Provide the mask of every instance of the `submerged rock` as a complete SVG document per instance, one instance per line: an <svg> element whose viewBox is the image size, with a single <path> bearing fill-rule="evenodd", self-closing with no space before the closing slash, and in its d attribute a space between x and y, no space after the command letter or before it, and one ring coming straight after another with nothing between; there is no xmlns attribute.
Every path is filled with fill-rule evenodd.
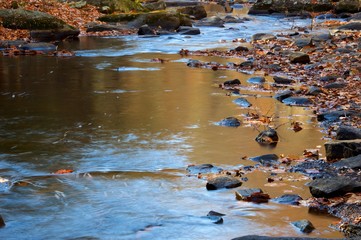
<svg viewBox="0 0 361 240"><path fill-rule="evenodd" d="M361 190L361 182L356 181L353 179L343 176L335 176L331 178L322 178L316 179L307 184L309 187L312 196L317 197L327 197L325 198L341 196L349 192L356 192Z"/></svg>
<svg viewBox="0 0 361 240"><path fill-rule="evenodd" d="M311 233L315 228L312 223L308 220L307 220L303 219L305 220L301 220L293 222L292 221L292 225L293 225L301 231L301 232L306 233Z"/></svg>
<svg viewBox="0 0 361 240"><path fill-rule="evenodd" d="M299 205L301 200L303 198L296 194L285 194L281 196L276 198L272 199L272 201L281 204L298 205Z"/></svg>
<svg viewBox="0 0 361 240"><path fill-rule="evenodd" d="M296 106L309 106L313 104L311 100L309 98L305 97L290 97L283 99L282 102L287 105Z"/></svg>
<svg viewBox="0 0 361 240"><path fill-rule="evenodd" d="M237 105L241 107L243 107L247 108L253 105L246 99L244 98L238 98L233 101L236 105Z"/></svg>
<svg viewBox="0 0 361 240"><path fill-rule="evenodd" d="M330 83L324 86L325 89L339 89L343 88L347 86L347 84L345 83L333 82L335 83Z"/></svg>
<svg viewBox="0 0 361 240"><path fill-rule="evenodd" d="M242 182L238 179L234 177L226 175L218 176L209 179L206 185L206 189L209 190L216 190L224 188L231 189L229 188L234 188L238 187L242 185Z"/></svg>
<svg viewBox="0 0 361 240"><path fill-rule="evenodd" d="M347 158L355 156L361 154L361 139L357 139L355 140L342 140L331 142L329 142L325 143L326 157L328 161L337 160L343 158Z"/></svg>
<svg viewBox="0 0 361 240"><path fill-rule="evenodd" d="M218 122L217 125L221 126L232 127L237 127L241 125L241 121L238 119L234 117L228 117Z"/></svg>
<svg viewBox="0 0 361 240"><path fill-rule="evenodd" d="M19 49L24 50L39 51L48 52L52 52L57 50L57 46L55 44L43 42L40 42L36 43L30 43L24 44L20 46L19 45Z"/></svg>
<svg viewBox="0 0 361 240"><path fill-rule="evenodd" d="M211 164L202 164L198 165L192 165L187 167L186 170L191 174L198 174L215 173L219 173L223 170L221 168L214 166Z"/></svg>
<svg viewBox="0 0 361 240"><path fill-rule="evenodd" d="M182 35L197 35L201 33L199 28L197 28L186 26L180 26L177 30L178 33Z"/></svg>
<svg viewBox="0 0 361 240"><path fill-rule="evenodd" d="M361 22L350 22L350 23L343 25L337 28L339 30L354 30L361 31Z"/></svg>
<svg viewBox="0 0 361 240"><path fill-rule="evenodd" d="M211 16L213 17L204 18L193 24L198 27L199 26L217 27L224 27L224 22L220 17L216 16Z"/></svg>
<svg viewBox="0 0 361 240"><path fill-rule="evenodd" d="M210 211L207 215L208 218L214 222L212 223L218 224L222 224L223 222L223 218L221 217L226 215L224 214L213 211Z"/></svg>

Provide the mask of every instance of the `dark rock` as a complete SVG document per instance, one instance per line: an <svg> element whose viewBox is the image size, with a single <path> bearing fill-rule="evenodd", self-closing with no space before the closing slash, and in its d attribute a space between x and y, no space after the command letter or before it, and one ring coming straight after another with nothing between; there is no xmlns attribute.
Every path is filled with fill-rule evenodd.
<svg viewBox="0 0 361 240"><path fill-rule="evenodd" d="M248 52L249 50L247 47L243 46L239 46L234 49L234 50L238 52Z"/></svg>
<svg viewBox="0 0 361 240"><path fill-rule="evenodd" d="M201 61L197 60L190 59L187 64L188 67L192 67L197 68L201 67L203 65Z"/></svg>
<svg viewBox="0 0 361 240"><path fill-rule="evenodd" d="M324 42L329 40L332 39L332 35L329 33L320 33L322 34L317 34L312 36L312 38L311 38L313 42Z"/></svg>
<svg viewBox="0 0 361 240"><path fill-rule="evenodd" d="M182 35L197 35L201 33L199 28L197 28L186 26L182 26L178 28L177 32Z"/></svg>
<svg viewBox="0 0 361 240"><path fill-rule="evenodd" d="M292 63L296 63L305 64L310 63L310 58L308 54L301 52L295 52L290 54L289 58L291 62Z"/></svg>
<svg viewBox="0 0 361 240"><path fill-rule="evenodd" d="M248 202L263 203L268 202L268 201L270 198L268 194L263 193L263 192L261 189L257 188L252 188L248 189L241 189L235 192L236 198L238 200L246 201Z"/></svg>
<svg viewBox="0 0 361 240"><path fill-rule="evenodd" d="M259 143L264 144L274 144L278 142L279 138L276 130L271 128L268 128L267 130L260 132L258 136L257 136L255 140Z"/></svg>
<svg viewBox="0 0 361 240"><path fill-rule="evenodd" d="M353 50L349 48L338 48L334 50L336 53L340 53L344 54L353 52Z"/></svg>
<svg viewBox="0 0 361 240"><path fill-rule="evenodd" d="M223 218L221 217L226 215L224 214L213 211L210 211L207 215L207 217L213 221L213 223L218 224L222 224L223 222Z"/></svg>
<svg viewBox="0 0 361 240"><path fill-rule="evenodd" d="M347 86L347 84L345 83L333 82L335 83L331 83L324 86L325 89L341 89Z"/></svg>
<svg viewBox="0 0 361 240"><path fill-rule="evenodd" d="M257 77L252 77L248 79L247 80L248 83L257 84L263 84L265 82L265 78L260 76L255 76Z"/></svg>
<svg viewBox="0 0 361 240"><path fill-rule="evenodd" d="M289 97L287 98L282 100L283 103L287 105L296 106L309 106L313 104L313 103L309 98L305 97Z"/></svg>
<svg viewBox="0 0 361 240"><path fill-rule="evenodd" d="M224 216L227 214L223 214L215 211L211 211L206 215L209 216Z"/></svg>
<svg viewBox="0 0 361 240"><path fill-rule="evenodd" d="M239 79L236 79L232 80L228 80L223 83L224 86L229 86L240 85L241 83Z"/></svg>
<svg viewBox="0 0 361 240"><path fill-rule="evenodd" d="M217 27L224 27L224 22L220 17L216 16L211 16L213 17L204 18L200 20L199 21L194 23L195 26L200 26Z"/></svg>
<svg viewBox="0 0 361 240"><path fill-rule="evenodd" d="M38 51L47 52L53 52L57 50L57 46L51 43L45 43L42 42L38 43L27 43L19 46L18 48L22 50Z"/></svg>
<svg viewBox="0 0 361 240"><path fill-rule="evenodd" d="M337 18L337 15L330 13L325 13L327 14L322 14L317 16L316 19L321 19L325 20L333 18Z"/></svg>
<svg viewBox="0 0 361 240"><path fill-rule="evenodd" d="M330 161L337 160L343 158L347 158L355 156L361 154L361 139L356 139L358 140L341 140L332 142L328 142L323 145L325 145L326 155L327 160Z"/></svg>
<svg viewBox="0 0 361 240"><path fill-rule="evenodd" d="M336 132L336 139L339 140L346 140L361 139L361 129L353 127L345 126L346 125L341 125Z"/></svg>
<svg viewBox="0 0 361 240"><path fill-rule="evenodd" d="M13 40L15 41L7 40L2 40L4 41L0 41L0 50L7 48L14 47L18 48L20 46L28 43L27 41L19 40Z"/></svg>
<svg viewBox="0 0 361 240"><path fill-rule="evenodd" d="M246 235L248 236L244 236L231 239L234 240L333 240L328 238L314 238L296 237L272 237L266 236L250 235Z"/></svg>
<svg viewBox="0 0 361 240"><path fill-rule="evenodd" d="M361 113L357 111L349 110L337 110L333 111L320 114L317 115L317 120L320 121L339 121L340 119L340 117L360 116L361 116Z"/></svg>
<svg viewBox="0 0 361 240"><path fill-rule="evenodd" d="M338 169L342 168L346 168L356 170L360 170L361 168L361 154L356 156L344 159L341 160L337 162L332 164L332 166Z"/></svg>
<svg viewBox="0 0 361 240"><path fill-rule="evenodd" d="M292 96L293 94L294 93L290 90L287 90L283 91L279 93L278 93L273 97L279 101L281 101Z"/></svg>
<svg viewBox="0 0 361 240"><path fill-rule="evenodd" d="M255 63L251 60L246 60L248 61L245 61L241 63L240 62L240 67L252 68L253 67L253 63Z"/></svg>
<svg viewBox="0 0 361 240"><path fill-rule="evenodd" d="M275 83L280 84L291 84L295 82L294 80L282 77L276 76L274 76L273 79Z"/></svg>
<svg viewBox="0 0 361 240"><path fill-rule="evenodd" d="M337 29L342 30L354 30L361 31L361 22L350 22L350 23L343 25L337 28Z"/></svg>
<svg viewBox="0 0 361 240"><path fill-rule="evenodd" d="M356 13L360 11L361 5L360 1L358 0L342 0L338 1L335 8L335 12L338 13L346 12L349 13Z"/></svg>
<svg viewBox="0 0 361 240"><path fill-rule="evenodd" d="M285 194L281 196L273 199L271 200L273 201L280 204L298 205L300 204L300 200L303 198L296 194Z"/></svg>
<svg viewBox="0 0 361 240"><path fill-rule="evenodd" d="M256 33L258 34L254 34L251 38L252 41L256 41L261 40L265 41L269 40L273 40L277 39L277 37L271 34L263 33Z"/></svg>
<svg viewBox="0 0 361 240"><path fill-rule="evenodd" d="M342 176L335 176L331 178L322 178L316 179L307 184L309 188L312 195L312 196L317 197L325 197L327 198L341 196L349 192L356 192L361 190L361 182L358 182L350 178Z"/></svg>
<svg viewBox="0 0 361 240"><path fill-rule="evenodd" d="M33 40L41 42L61 41L62 40L72 38L76 38L80 34L80 30L74 29L76 30L68 29L55 29L53 30L34 30L30 31L30 36Z"/></svg>
<svg viewBox="0 0 361 240"><path fill-rule="evenodd" d="M138 30L138 35L157 35L155 31L147 25L145 25L141 26Z"/></svg>
<svg viewBox="0 0 361 240"><path fill-rule="evenodd" d="M306 94L307 95L315 96L319 95L319 94L324 92L320 87L312 86L308 89L308 90Z"/></svg>
<svg viewBox="0 0 361 240"><path fill-rule="evenodd" d="M243 19L234 17L235 16L228 15L224 17L223 20L225 23L243 23L244 21Z"/></svg>
<svg viewBox="0 0 361 240"><path fill-rule="evenodd" d="M254 157L251 157L250 160L261 163L263 165L272 165L279 164L278 159L280 158L275 154L267 154L263 155Z"/></svg>
<svg viewBox="0 0 361 240"><path fill-rule="evenodd" d="M116 25L110 24L102 24L90 23L92 24L88 24L86 32L95 32L112 31L119 31L124 30L124 28Z"/></svg>
<svg viewBox="0 0 361 240"><path fill-rule="evenodd" d="M315 160L311 159L313 160L305 160L307 161L301 163L294 166L290 169L290 172L298 172L311 177L313 178L317 178L332 177L337 175L337 173L335 172L333 167L328 163L322 160Z"/></svg>
<svg viewBox="0 0 361 240"><path fill-rule="evenodd" d="M310 38L299 38L295 40L294 43L297 47L302 48L308 46L312 46L312 39Z"/></svg>
<svg viewBox="0 0 361 240"><path fill-rule="evenodd" d="M191 174L200 174L215 173L219 173L223 170L221 168L213 166L212 164L202 164L198 165L192 165L187 167L186 170Z"/></svg>
<svg viewBox="0 0 361 240"><path fill-rule="evenodd" d="M300 220L298 221L292 222L292 226L293 225L301 231L301 232L306 233L311 233L315 228L312 223L308 220Z"/></svg>
<svg viewBox="0 0 361 240"><path fill-rule="evenodd" d="M215 190L225 188L229 189L238 187L242 185L242 182L236 178L227 175L225 176L217 176L213 178L209 179L206 185L207 190Z"/></svg>
<svg viewBox="0 0 361 240"><path fill-rule="evenodd" d="M243 98L238 98L233 101L233 102L237 105L241 107L245 107L246 108L252 106L252 105L247 99Z"/></svg>
<svg viewBox="0 0 361 240"><path fill-rule="evenodd" d="M338 76L332 75L328 75L330 76L324 76L320 78L320 81L326 82L330 81L334 81L337 80Z"/></svg>
<svg viewBox="0 0 361 240"><path fill-rule="evenodd" d="M4 220L2 216L0 214L0 228L5 227L5 225L6 225Z"/></svg>
<svg viewBox="0 0 361 240"><path fill-rule="evenodd" d="M138 16L132 21L128 23L128 27L138 28L144 25L147 25L153 29L160 29L168 31L174 31L180 27L181 26L192 26L192 23L190 19L184 15L176 13L172 13L164 11L154 11L156 12L138 14Z"/></svg>
<svg viewBox="0 0 361 240"><path fill-rule="evenodd" d="M143 7L150 11L162 10L166 9L166 3L162 0L158 1L152 2L147 2L143 3Z"/></svg>
<svg viewBox="0 0 361 240"><path fill-rule="evenodd" d="M196 5L194 6L190 6L182 7L177 9L177 12L184 14L186 14L192 16L196 20L202 19L207 17L207 13L204 7L205 6L200 5Z"/></svg>
<svg viewBox="0 0 361 240"><path fill-rule="evenodd" d="M220 126L233 127L237 127L241 125L241 121L238 119L234 117L228 117L218 122L219 127Z"/></svg>
<svg viewBox="0 0 361 240"><path fill-rule="evenodd" d="M281 65L277 64L270 64L266 66L265 67L265 68L270 69L274 71L281 71L282 69Z"/></svg>

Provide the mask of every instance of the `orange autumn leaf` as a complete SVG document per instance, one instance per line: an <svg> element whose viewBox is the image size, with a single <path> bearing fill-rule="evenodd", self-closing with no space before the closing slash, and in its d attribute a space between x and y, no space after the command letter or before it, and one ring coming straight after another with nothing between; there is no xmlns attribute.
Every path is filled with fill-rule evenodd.
<svg viewBox="0 0 361 240"><path fill-rule="evenodd" d="M69 169L60 169L55 172L53 173L56 174L68 174L73 172L73 170Z"/></svg>

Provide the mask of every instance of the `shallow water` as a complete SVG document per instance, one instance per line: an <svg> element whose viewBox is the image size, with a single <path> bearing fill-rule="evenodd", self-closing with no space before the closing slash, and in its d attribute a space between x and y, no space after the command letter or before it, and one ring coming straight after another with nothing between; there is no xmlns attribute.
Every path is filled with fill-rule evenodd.
<svg viewBox="0 0 361 240"><path fill-rule="evenodd" d="M217 71L187 68L187 60L176 53L182 48L201 49L216 47L225 48L235 47L231 40L235 38L249 39L253 32L271 32L275 29L289 29L291 23L264 17L237 26L240 30L226 30L235 25L227 25L225 29L201 28L202 35L189 38L177 35L154 38L140 38L136 36L113 38L82 38L77 42L65 43L65 48L76 51L76 56L71 58L59 58L39 56L0 57L1 78L0 83L0 177L16 182L22 180L18 185L2 184L0 190L0 213L6 221L6 227L0 230L0 238L5 239L70 239L80 237L90 237L106 239L226 239L251 234L275 236L304 236L290 225L291 221L307 218L318 228L308 236L337 238L342 235L328 226L338 219L309 214L306 208L280 205L275 203L255 204L235 201L234 190L206 191L204 180L187 176L185 169L189 164L211 163L226 169L234 169L240 166L254 164L240 158L270 153L300 156L305 148L315 148L323 143L317 122L309 110L298 107L288 107L271 98L271 93L254 90L241 92L255 96L246 98L253 104L250 110L239 107L232 102L236 97L226 96L224 90L218 88L218 84L230 79L239 78L245 86L248 75L230 71ZM264 148L254 141L259 131L245 123L236 129L217 126L216 122L228 116L241 117L249 111L273 116L281 140L275 148ZM250 180L244 183L242 187L260 187L272 197L291 192L297 193L306 198L310 196L302 176L283 174L286 184L266 184L269 173L257 172L247 175ZM223 224L217 225L204 217L211 210L226 214ZM304 129L297 133L289 129L291 121L302 121ZM67 175L53 175L59 169L73 169L75 173ZM193 57L202 60L232 61L218 58ZM155 58L166 59L164 64L151 61Z"/></svg>

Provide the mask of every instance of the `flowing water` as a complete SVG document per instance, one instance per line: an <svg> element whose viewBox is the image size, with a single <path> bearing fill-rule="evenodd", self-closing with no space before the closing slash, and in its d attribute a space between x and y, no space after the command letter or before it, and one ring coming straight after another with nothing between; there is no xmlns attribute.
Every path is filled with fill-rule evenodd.
<svg viewBox="0 0 361 240"><path fill-rule="evenodd" d="M193 69L186 66L188 59L176 54L181 48L200 49L217 47L228 48L238 46L230 40L237 38L249 39L252 34L258 32L271 32L277 29L289 29L296 22L264 17L259 17L243 24L229 24L224 28L201 28L202 35L187 37L178 35L153 38L142 38L135 36L108 38L82 38L78 41L66 43L62 47L76 51L76 57L62 58L38 56L0 57L0 199L0 212L6 223L6 227L0 229L0 239L70 239L82 237L105 239L225 239L252 234L275 236L305 236L290 225L291 221L307 218L313 223L317 229L308 236L337 238L342 235L328 226L338 220L329 216L309 214L307 208L272 203L256 204L236 201L233 190L207 191L205 187L207 181L187 176L186 167L190 164L212 163L225 169L235 169L243 165L254 165L249 160L241 160L243 156L254 156L270 153L298 156L307 148L314 148L324 143L316 121L310 110L298 107L288 107L271 98L271 93L253 90L241 92L253 96L247 98L253 105L250 110L237 107L218 85L226 80L239 78L245 86L249 76L232 71L215 71L204 69ZM274 116L281 140L275 148L264 148L253 140L259 132L246 124L237 128L219 127L214 123L228 116L242 117L248 110ZM306 199L310 194L301 175L279 174L285 178L284 184L267 184L268 173L258 171L248 175L249 180L241 187L260 187L273 198L286 193L297 193ZM210 219L203 217L211 210L226 214L223 224L214 224ZM290 121L302 121L304 129L296 133L289 129ZM225 62L240 60L205 57L193 57L200 60ZM52 174L60 169L72 169L75 173L63 175ZM165 63L152 62L154 58L166 59Z"/></svg>

